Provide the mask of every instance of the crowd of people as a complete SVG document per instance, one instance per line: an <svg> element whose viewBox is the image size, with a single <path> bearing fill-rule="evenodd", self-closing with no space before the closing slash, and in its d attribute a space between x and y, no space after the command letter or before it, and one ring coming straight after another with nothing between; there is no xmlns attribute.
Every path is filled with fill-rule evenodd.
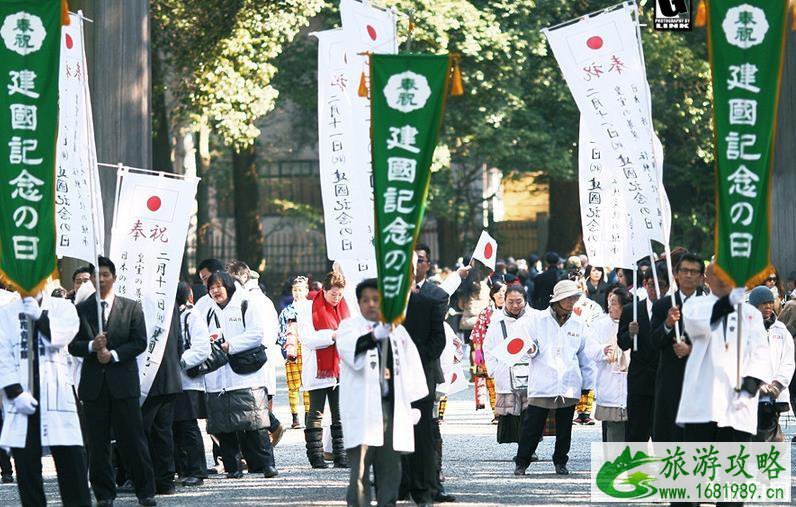
<svg viewBox="0 0 796 507"><path fill-rule="evenodd" d="M751 292L729 286L718 275L714 265L680 248L672 253L673 278L670 282L664 259L642 261L637 272L590 265L585 255L562 259L553 251L540 258L500 261L493 272L474 262L462 262L456 270L435 267L429 246L417 244L405 318L401 324L382 322L377 279L351 281L336 267L317 283L307 274L292 277L273 304L255 272L242 262L207 259L198 263L195 280L180 282L163 355L151 386L143 393L137 359L150 345L141 304L114 293L117 269L110 258L74 271L72 290L56 289L37 299L0 289L0 385L4 390L1 447L11 450L23 505L45 505L41 463L42 447L50 447L64 505L91 505L91 487L98 505L112 505L119 491L133 492L141 505L156 505L155 495L176 494L175 483L197 488L219 466L230 480L257 473L265 479L278 476L276 448L286 429L273 410L278 370L284 364L292 429L303 427L308 467L349 469L348 505L369 505L373 489L379 505L394 505L398 499L411 499L419 505L455 501L444 489L442 424L453 364L469 365L477 410L491 408L498 442L517 444L514 474L524 476L543 437L555 435L554 472L566 476L573 424L601 423L604 442L784 440L778 417L794 404L788 389L794 374L794 338L796 327L796 272L783 288L775 272ZM509 337L524 336L526 347L511 361L501 352ZM734 386L738 340L743 340L742 385ZM14 482L10 460L0 453L3 482ZM201 422L211 439L214 464L207 461ZM739 309L750 319L739 339L735 335Z"/></svg>

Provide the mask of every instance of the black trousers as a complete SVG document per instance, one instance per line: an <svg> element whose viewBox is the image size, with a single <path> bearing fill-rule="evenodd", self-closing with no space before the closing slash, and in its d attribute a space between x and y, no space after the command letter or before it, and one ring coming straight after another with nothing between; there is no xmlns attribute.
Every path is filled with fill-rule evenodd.
<svg viewBox="0 0 796 507"><path fill-rule="evenodd" d="M739 431L731 427L718 427L716 422L710 422L708 423L702 423L686 424L683 430L684 441L689 442L750 442L752 438L751 434Z"/></svg>
<svg viewBox="0 0 796 507"><path fill-rule="evenodd" d="M40 416L38 411L33 415L28 417L27 435L25 448L15 448L12 452L17 472L17 478L21 504L25 506L46 506L46 501L42 478L42 467L41 463L42 453L40 430ZM87 478L86 456L82 446L51 446L50 449L56 468L61 499L64 506L91 506L91 498Z"/></svg>
<svg viewBox="0 0 796 507"><path fill-rule="evenodd" d="M165 491L173 487L175 470L174 455L174 446L172 428L174 413L174 395L164 395L160 396L148 396L141 408L144 430L148 440L149 453L151 458L157 492Z"/></svg>
<svg viewBox="0 0 796 507"><path fill-rule="evenodd" d="M8 453L4 450L0 448L0 473L4 476L13 476L13 469L10 457ZM0 431L2 431L3 422L2 411L0 409Z"/></svg>
<svg viewBox="0 0 796 507"><path fill-rule="evenodd" d="M142 412L137 397L118 399L111 398L104 381L97 400L83 400L84 413L87 424L89 464L89 477L97 500L113 500L116 496L116 488L111 460L111 427L113 429L122 458L129 471L138 498L147 498L155 496L155 486L152 464L142 418Z"/></svg>
<svg viewBox="0 0 796 507"><path fill-rule="evenodd" d="M223 433L215 434L219 441L221 455L226 473L239 472L237 455L240 450L245 458L249 473L262 473L266 466L275 466L273 450L267 428L243 432Z"/></svg>
<svg viewBox="0 0 796 507"><path fill-rule="evenodd" d="M654 405L654 396L628 395L627 400L627 411L628 419L627 423L628 429L628 442L647 442L652 436Z"/></svg>
<svg viewBox="0 0 796 507"><path fill-rule="evenodd" d="M529 405L525 411L522 430L515 460L516 465L526 467L530 465L532 455L536 450L543 434L546 419L550 409ZM554 465L566 465L571 444L571 434L575 405L555 409L555 419L556 431L553 461Z"/></svg>
<svg viewBox="0 0 796 507"><path fill-rule="evenodd" d="M305 414L306 421L305 422L307 428L321 428L323 415L327 398L331 413L331 425L338 426L342 423L340 422L339 403L339 387L335 388L329 387L330 388L317 389L309 391L310 405L310 411Z"/></svg>
<svg viewBox="0 0 796 507"><path fill-rule="evenodd" d="M431 503L438 492L437 458L434 441L434 434L436 422L433 416L433 398L423 399L412 403L412 407L418 409L421 414L420 420L414 427L415 449L414 453L402 456L402 490L410 492L412 498L417 504L426 503Z"/></svg>
<svg viewBox="0 0 796 507"><path fill-rule="evenodd" d="M196 419L191 420L175 421L172 426L174 449L175 470L180 476L204 478L207 476L207 469L205 459L205 450L202 435Z"/></svg>

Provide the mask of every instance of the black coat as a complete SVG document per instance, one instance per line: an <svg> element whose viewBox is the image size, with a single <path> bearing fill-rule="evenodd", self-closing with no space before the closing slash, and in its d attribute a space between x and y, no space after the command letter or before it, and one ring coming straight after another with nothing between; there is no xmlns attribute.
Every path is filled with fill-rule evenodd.
<svg viewBox="0 0 796 507"><path fill-rule="evenodd" d="M549 306L554 287L559 280L559 273L557 267L552 267L537 275L534 281L534 288L531 300L531 305L534 309L543 310Z"/></svg>
<svg viewBox="0 0 796 507"><path fill-rule="evenodd" d="M429 391L429 395L426 399L434 400L438 379L439 359L446 344L445 333L443 325L443 315L440 315L440 299L435 300L423 294L421 289L420 293L411 293L408 304L406 318L404 322L404 326L412 339L418 351L426 378ZM447 296L440 288L435 288ZM431 284L427 283L423 287Z"/></svg>
<svg viewBox="0 0 796 507"><path fill-rule="evenodd" d="M655 394L655 383L659 352L658 347L654 345L651 339L651 326L646 306L646 301L636 301L639 332L637 339L637 351L632 351L633 339L628 330L629 325L633 320L633 303L626 304L623 308L618 327L617 342L621 350L631 350L630 357L630 365L628 369L627 387L628 397L635 396L644 396L652 398Z"/></svg>
<svg viewBox="0 0 796 507"><path fill-rule="evenodd" d="M672 305L671 296L660 298L654 303L652 311L651 330L651 341L658 350L659 355L655 389L655 402L653 432L653 440L661 442L682 440L681 430L675 425L675 421L680 400L687 357L681 359L676 356L672 347L676 340L676 334L673 328L667 332L665 328L665 320ZM690 342L681 316L679 323L681 334L688 344ZM677 306L682 310L683 302L678 291L675 295ZM701 295L700 291L690 297Z"/></svg>
<svg viewBox="0 0 796 507"><path fill-rule="evenodd" d="M600 305L604 312L607 311L606 291L608 286L608 284L601 280L598 283L597 287L594 287L591 283L591 281L587 280L586 285L588 292L587 298L591 300Z"/></svg>
<svg viewBox="0 0 796 507"><path fill-rule="evenodd" d="M172 320L163 355L154 380L149 392L147 396L154 396L174 394L182 392L182 381L180 371L180 359L184 348L181 342L182 338L181 325L178 308L175 307L172 313Z"/></svg>
<svg viewBox="0 0 796 507"><path fill-rule="evenodd" d="M96 300L92 297L76 306L80 322L80 330L68 347L69 353L83 359L78 395L81 400L93 401L99 398L101 388L104 382L112 399L120 399L140 396L139 372L136 359L147 347L147 336L143 311L139 302L116 295L113 305L107 318L108 322L106 331L109 351L116 351L119 361L101 365L95 352L89 352L89 343L97 334L98 311Z"/></svg>

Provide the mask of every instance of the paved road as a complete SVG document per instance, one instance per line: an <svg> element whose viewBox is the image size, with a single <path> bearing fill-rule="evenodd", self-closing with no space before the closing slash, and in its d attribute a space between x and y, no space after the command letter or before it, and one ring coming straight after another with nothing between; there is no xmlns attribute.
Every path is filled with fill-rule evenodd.
<svg viewBox="0 0 796 507"><path fill-rule="evenodd" d="M513 476L512 458L516 449L516 445L498 445L495 440L495 426L490 423L490 411L473 411L472 388L456 395L449 403L443 427L445 486L458 500L457 505L483 506L508 504L523 505L558 504L577 505L589 502L589 475L590 443L600 440L600 426L574 427L569 467L571 475L563 478L554 474L551 461L553 438L545 438L538 451L541 461L532 465L527 476L519 478ZM219 475L208 480L199 488L178 488L178 496L158 497L159 505L169 506L196 505L214 506L231 505L241 506L284 505L344 505L347 472L339 469L312 470L305 460L302 430L288 430L275 452L280 476L269 480L258 477L228 480ZM47 495L53 505L58 505L57 485L51 459L44 458ZM19 505L16 485L1 485L0 490L0 505ZM277 417L286 422L290 420L285 391L277 395ZM136 505L135 496L122 496L117 499L116 505ZM791 417L785 430L789 437L796 432L796 425ZM796 454L791 461L796 462Z"/></svg>

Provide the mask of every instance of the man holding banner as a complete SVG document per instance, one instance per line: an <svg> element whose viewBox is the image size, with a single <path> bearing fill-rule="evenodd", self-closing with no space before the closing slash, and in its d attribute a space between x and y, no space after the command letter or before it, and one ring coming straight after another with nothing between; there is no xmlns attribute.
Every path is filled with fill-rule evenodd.
<svg viewBox="0 0 796 507"><path fill-rule="evenodd" d="M116 268L109 258L100 257L98 261L99 290L102 312L100 316L93 297L76 306L80 319L80 331L69 346L69 353L83 359L78 396L83 403L87 425L90 477L98 505L112 505L116 495L116 487L110 460L111 427L126 459L140 505L156 505L154 475L139 403L141 392L137 358L147 347L147 337L143 312L139 303L115 294ZM98 320L101 316L105 332L98 334Z"/></svg>

